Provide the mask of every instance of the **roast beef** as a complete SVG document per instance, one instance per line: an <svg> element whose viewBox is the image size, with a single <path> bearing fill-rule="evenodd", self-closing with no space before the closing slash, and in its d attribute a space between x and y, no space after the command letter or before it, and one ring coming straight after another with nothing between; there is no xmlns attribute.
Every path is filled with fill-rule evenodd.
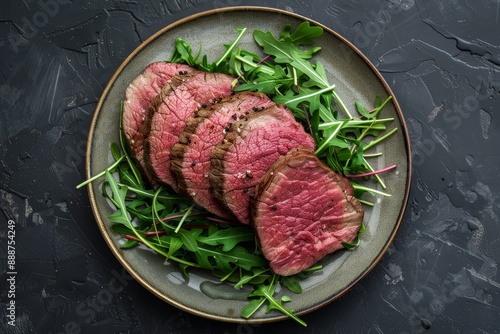
<svg viewBox="0 0 500 334"><path fill-rule="evenodd" d="M343 248L342 242L354 242L362 222L364 213L361 204L355 199L353 187L346 178L332 171L320 161L311 150L303 148L298 148L279 158L263 177L257 187L251 206L252 220L264 257L270 262L270 266L275 273L285 276L292 275L307 269L326 255Z"/></svg>
<svg viewBox="0 0 500 334"><path fill-rule="evenodd" d="M285 155L290 150L301 145L314 149L314 140L295 119L291 112L284 107L275 105L262 111L252 113L231 125L225 135L224 140L211 151L211 169L209 175L214 194L221 204L231 211L238 220L245 224L249 224L250 220L249 213L249 201L256 185L269 168L281 155Z"/></svg>
<svg viewBox="0 0 500 334"><path fill-rule="evenodd" d="M209 177L210 167L210 154L213 148L224 139L224 129L234 122L254 111L269 107L275 104L266 95L259 93L241 92L226 98L211 107L198 111L195 116L188 119L186 126L179 138L179 142L171 149L171 169L176 176L179 192L188 196L196 203L215 215L226 218L232 218L230 212L220 205L212 193Z"/></svg>
<svg viewBox="0 0 500 334"><path fill-rule="evenodd" d="M196 71L189 74L172 78L172 82L164 87L152 107L154 111L146 120L148 135L144 145L146 164L149 172L160 182L169 185L177 191L177 183L174 175L170 169L170 153L172 148L178 141L179 137L185 126L187 119L195 114L200 108L209 106L228 96L232 93L232 83L234 79L231 76L219 73L211 73ZM177 84L180 79L181 83Z"/></svg>
<svg viewBox="0 0 500 334"><path fill-rule="evenodd" d="M164 85L175 75L179 73L191 72L192 68L186 65L163 62L155 62L147 66L129 85L126 90L123 107L122 124L124 133L132 156L135 160L137 165L148 180L152 183L152 179L148 174L145 166L143 154L143 148L144 142L147 132L144 128L144 121L146 117L146 112L151 101L157 96Z"/></svg>

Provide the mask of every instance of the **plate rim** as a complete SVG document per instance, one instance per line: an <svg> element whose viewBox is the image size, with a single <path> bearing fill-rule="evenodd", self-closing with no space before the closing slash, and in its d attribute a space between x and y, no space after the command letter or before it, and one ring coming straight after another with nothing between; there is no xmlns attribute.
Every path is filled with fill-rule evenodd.
<svg viewBox="0 0 500 334"><path fill-rule="evenodd" d="M391 88L375 66L354 44L338 33L324 24L302 15L277 8L258 6L234 6L213 9L186 16L167 25L153 34L141 43L126 57L107 82L96 105L89 129L86 151L85 172L86 178L90 179L92 148L92 143L97 122L102 110L102 106L109 92L120 74L135 56L152 42L168 31L191 21L216 14L240 11L269 12L288 16L305 21L320 27L325 31L342 41L361 58L375 75L386 91L392 98L392 102L399 121L406 152L407 174L403 199L398 218L384 246L368 267L364 270L341 291L336 295L326 299L302 311L295 313L299 316L312 312L327 305L343 296L370 273L381 260L392 243L402 222L408 204L412 177L412 158L409 134L402 110ZM92 182L87 185L87 190L91 208L99 229L108 247L120 263L133 278L150 292L160 299L181 310L208 319L235 323L258 324L269 323L289 319L284 315L266 318L252 318L248 319L227 317L213 314L192 308L163 294L142 277L127 261L111 238L97 209L97 205L94 193L94 186Z"/></svg>

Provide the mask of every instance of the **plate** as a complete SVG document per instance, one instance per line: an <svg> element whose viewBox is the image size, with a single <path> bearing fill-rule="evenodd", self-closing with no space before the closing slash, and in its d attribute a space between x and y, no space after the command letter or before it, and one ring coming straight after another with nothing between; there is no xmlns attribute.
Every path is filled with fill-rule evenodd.
<svg viewBox="0 0 500 334"><path fill-rule="evenodd" d="M365 105L372 105L377 95L384 97L393 95L389 87L380 74L364 55L350 43L326 26L295 14L276 9L257 7L231 7L204 12L175 22L156 33L138 47L120 66L107 85L98 103L90 128L87 151L86 174L88 178L101 172L113 162L109 148L111 142L119 142L119 106L127 86L149 63L170 59L176 38L181 37L194 46L202 45L203 52L216 58L224 52L222 44L232 42L237 35L235 28L249 28L239 43L245 48L259 53L259 48L253 41L251 32L256 29L273 32L275 37L287 23L295 27L305 20L323 28L325 32L317 42L323 49L316 57L324 66L331 83L336 85L336 90L348 106L354 106L354 102L358 101ZM384 117L394 117L396 121L390 126L399 128L395 135L377 148L385 154L375 162L374 168L397 164L397 170L384 175L384 180L392 196L377 199L376 205L365 213L366 230L362 235L361 245L353 251L340 251L324 259L322 271L302 282L303 290L302 295L293 297L287 307L295 310L298 315L318 309L343 295L366 275L380 260L392 241L401 222L409 194L411 171L411 157L409 149L409 138L402 113L395 98L383 109ZM162 257L140 247L129 250L120 250L123 238L111 229L111 224L107 218L113 212L109 204L101 194L99 182L88 185L91 206L99 228L110 249L130 274L147 289L161 299L185 311L201 316L222 321L246 323L261 323L287 319L283 314L274 311L266 314L264 308L247 320L240 317L240 312L247 303L236 295L234 299L211 298L200 290L214 289L215 278L208 273L193 271L189 279L183 278L175 264L165 264Z"/></svg>

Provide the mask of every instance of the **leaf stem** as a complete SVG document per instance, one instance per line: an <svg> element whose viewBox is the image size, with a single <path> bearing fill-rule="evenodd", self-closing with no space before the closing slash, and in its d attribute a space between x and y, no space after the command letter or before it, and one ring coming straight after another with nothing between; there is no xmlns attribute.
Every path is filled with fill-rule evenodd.
<svg viewBox="0 0 500 334"><path fill-rule="evenodd" d="M176 228L174 232L177 233L179 233L178 232L182 226L184 222L189 215L195 204L193 203L186 211L182 217Z"/></svg>
<svg viewBox="0 0 500 334"><path fill-rule="evenodd" d="M364 191L380 195L386 197L391 197L392 195L388 193L386 193L382 191L357 184L353 184L353 187L355 190Z"/></svg>
<svg viewBox="0 0 500 334"><path fill-rule="evenodd" d="M332 139L336 137L342 127L342 123L338 124L337 123L337 127L329 137L328 139L323 141L320 146L316 149L315 154L317 155L323 151L323 150L326 146Z"/></svg>
<svg viewBox="0 0 500 334"><path fill-rule="evenodd" d="M196 212L187 214L186 213L182 214L168 216L162 219L160 220L164 222L171 220L179 218L181 218L189 216L193 216L205 214L204 212Z"/></svg>
<svg viewBox="0 0 500 334"><path fill-rule="evenodd" d="M152 200L152 216L154 220L160 221L161 219L161 218L158 213L157 206L157 198L158 194L162 191L162 187L161 186L156 190L155 195ZM157 229L156 224L153 224L154 229L157 233ZM158 235L157 234L158 241L160 244L160 240Z"/></svg>
<svg viewBox="0 0 500 334"><path fill-rule="evenodd" d="M206 220L219 224L231 225L235 225L240 226L241 223L233 221L227 220L222 219L213 217L206 217Z"/></svg>
<svg viewBox="0 0 500 334"><path fill-rule="evenodd" d="M389 122L394 120L394 118L386 118L382 119L372 119L366 120L356 119L352 119L347 121L345 127L348 128L353 128L363 126L363 125L370 126L373 124ZM325 129L338 124L345 123L345 120L338 120L336 121L326 122L319 125L319 129Z"/></svg>
<svg viewBox="0 0 500 334"><path fill-rule="evenodd" d="M347 108L342 100L334 90L333 92L332 92L335 99L341 106L344 111L347 115L349 119L353 119L353 117Z"/></svg>
<svg viewBox="0 0 500 334"><path fill-rule="evenodd" d="M258 66L263 62L270 56L267 56L261 60L257 63L254 63L239 55L236 55L235 58L236 59L245 64L254 68L258 67L261 71L270 75L274 75L275 71L272 69L268 67L264 66ZM245 73L242 73L237 79L244 77Z"/></svg>
<svg viewBox="0 0 500 334"><path fill-rule="evenodd" d="M155 197L159 200L163 200L167 201L172 200L179 200L184 198L178 195L171 195L169 196L157 194L147 190L141 189L121 183L117 182L119 186L125 187L132 192L145 197L150 198L155 198Z"/></svg>
<svg viewBox="0 0 500 334"><path fill-rule="evenodd" d="M334 85L327 87L313 93L297 97L293 99L291 99L286 102L285 101L285 105L289 104L298 103L305 101L307 101L311 98L317 95L320 95L327 92L332 91L335 89L335 85Z"/></svg>
<svg viewBox="0 0 500 334"><path fill-rule="evenodd" d="M393 129L387 133L380 137L379 137L376 139L367 144L364 148L364 150L366 150L379 143L387 138L396 132L399 129L395 128Z"/></svg>
<svg viewBox="0 0 500 334"><path fill-rule="evenodd" d="M367 158L377 157L382 156L382 152L378 152L374 153L368 154L363 154L364 157Z"/></svg>
<svg viewBox="0 0 500 334"><path fill-rule="evenodd" d="M387 167L386 167L379 170L365 173L359 174L351 174L345 175L345 177L350 178L359 178L371 176L373 175L382 173L387 172L396 168L398 166L396 165L392 165Z"/></svg>
<svg viewBox="0 0 500 334"><path fill-rule="evenodd" d="M374 203L361 199L358 198L357 200L362 204L372 207L374 206Z"/></svg>
<svg viewBox="0 0 500 334"><path fill-rule="evenodd" d="M225 61L226 59L231 53L236 44L237 44L247 29L248 28L244 28L242 29L238 28L237 31L239 31L239 35L238 36L234 41L227 49L225 53L220 57L218 61L217 60L214 65L219 66L221 62Z"/></svg>
<svg viewBox="0 0 500 334"><path fill-rule="evenodd" d="M102 177L107 173L105 172L110 172L114 170L125 158L125 156L122 156L117 160L109 167L102 172L90 178L78 185L77 186L76 188L78 189Z"/></svg>

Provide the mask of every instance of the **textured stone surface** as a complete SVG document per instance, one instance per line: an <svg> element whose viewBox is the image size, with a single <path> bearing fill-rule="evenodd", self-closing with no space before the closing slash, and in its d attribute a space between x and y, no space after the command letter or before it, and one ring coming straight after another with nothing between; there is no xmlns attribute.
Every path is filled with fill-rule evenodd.
<svg viewBox="0 0 500 334"><path fill-rule="evenodd" d="M98 1L70 2L66 0L19 1L7 0L0 5L0 239L2 273L6 267L7 221L16 222L16 328L9 326L3 310L0 322L0 333L266 333L277 332L316 333L499 333L500 279L497 266L500 260L499 141L500 74L499 1L472 2L458 0L453 3L405 0L240 1ZM85 189L76 190L75 186L83 180L86 140L93 111L105 85L121 63L141 42L163 27L186 16L206 10L232 5L263 5L292 11L325 24L356 45L382 73L400 102L411 134L414 175L408 210L392 247L371 273L342 298L303 317L310 327L302 328L290 321L267 325L229 324L206 320L180 311L156 298L131 278L111 254L94 222ZM0 299L4 311L9 300L3 293ZM9 277L1 273L3 283Z"/></svg>

